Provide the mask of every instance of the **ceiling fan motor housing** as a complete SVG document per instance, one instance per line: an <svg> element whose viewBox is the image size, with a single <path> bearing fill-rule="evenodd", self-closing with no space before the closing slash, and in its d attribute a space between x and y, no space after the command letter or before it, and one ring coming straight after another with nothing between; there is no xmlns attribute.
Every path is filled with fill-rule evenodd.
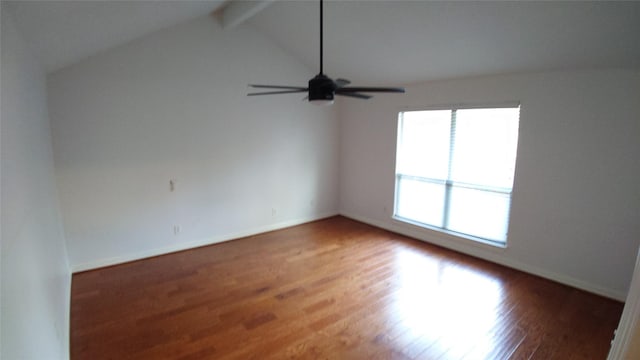
<svg viewBox="0 0 640 360"><path fill-rule="evenodd" d="M320 100L334 100L334 93L337 87L334 81L325 75L323 74L318 74L308 82L308 95L309 101Z"/></svg>

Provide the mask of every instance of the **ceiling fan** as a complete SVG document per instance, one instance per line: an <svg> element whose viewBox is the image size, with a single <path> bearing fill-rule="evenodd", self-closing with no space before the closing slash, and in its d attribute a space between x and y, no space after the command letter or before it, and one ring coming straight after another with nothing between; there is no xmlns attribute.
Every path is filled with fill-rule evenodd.
<svg viewBox="0 0 640 360"><path fill-rule="evenodd" d="M332 104L334 100L334 95L351 97L362 99L368 99L373 96L362 93L382 92L383 93L404 93L405 89L401 87L349 87L350 81L345 79L338 79L334 80L330 78L323 73L323 0L320 0L320 71L316 76L309 80L308 87L273 85L264 85L250 84L249 86L254 88L273 89L277 91L257 92L247 94L248 96L267 95L298 93L308 92L308 101L321 104Z"/></svg>

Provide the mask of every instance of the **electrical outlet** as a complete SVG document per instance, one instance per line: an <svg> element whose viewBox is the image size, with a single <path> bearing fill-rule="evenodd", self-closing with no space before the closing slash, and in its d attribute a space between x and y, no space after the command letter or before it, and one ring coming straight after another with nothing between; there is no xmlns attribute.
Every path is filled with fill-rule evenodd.
<svg viewBox="0 0 640 360"><path fill-rule="evenodd" d="M179 225L174 225L173 228L174 235L178 235L181 231L181 226Z"/></svg>
<svg viewBox="0 0 640 360"><path fill-rule="evenodd" d="M272 217L275 217L277 214L277 210L274 208L272 208Z"/></svg>

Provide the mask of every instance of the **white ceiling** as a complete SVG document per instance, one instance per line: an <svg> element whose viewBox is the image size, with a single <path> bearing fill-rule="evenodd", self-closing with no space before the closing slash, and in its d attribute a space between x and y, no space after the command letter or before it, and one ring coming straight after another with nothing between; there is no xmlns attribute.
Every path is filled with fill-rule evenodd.
<svg viewBox="0 0 640 360"><path fill-rule="evenodd" d="M640 2L497 2L479 1L475 2L387 1L325 1L325 46L324 69L329 76L347 78L360 84L404 84L436 79L464 77L489 74L554 70L573 68L618 67L640 67ZM318 69L318 4L314 2L278 1L249 21L268 35L312 69Z"/></svg>
<svg viewBox="0 0 640 360"><path fill-rule="evenodd" d="M157 1L128 1L118 0L96 1L87 0L61 1L54 0L44 1L3 1L3 5L7 4L19 29L43 64L46 70L50 72L72 64L100 52L153 32L212 12L222 4L225 0L191 1Z"/></svg>
<svg viewBox="0 0 640 360"><path fill-rule="evenodd" d="M427 80L491 74L576 68L619 67L640 68L640 2L461 2L397 1L325 1L325 72L331 76L348 78L360 85L408 84ZM220 7L224 0L198 1L17 1L8 3L19 28L50 72L107 49L160 29L209 13ZM276 2L252 18L248 23L268 36L315 72L318 68L318 1L280 1Z"/></svg>

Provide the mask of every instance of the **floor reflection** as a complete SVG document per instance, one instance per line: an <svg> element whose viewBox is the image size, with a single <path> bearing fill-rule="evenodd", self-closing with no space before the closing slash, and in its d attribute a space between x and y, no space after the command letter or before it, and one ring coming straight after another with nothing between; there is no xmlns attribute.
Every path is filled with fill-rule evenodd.
<svg viewBox="0 0 640 360"><path fill-rule="evenodd" d="M485 273L479 272L470 267L466 267L407 248L399 250L396 254L394 265L396 270L398 286L394 294L394 301L391 314L405 330L402 336L413 339L420 339L419 351L432 358L437 356L450 359L467 358L485 358L496 346L497 340L493 333L499 328L499 318L502 313L503 291L501 280ZM396 339L401 344L404 339Z"/></svg>

